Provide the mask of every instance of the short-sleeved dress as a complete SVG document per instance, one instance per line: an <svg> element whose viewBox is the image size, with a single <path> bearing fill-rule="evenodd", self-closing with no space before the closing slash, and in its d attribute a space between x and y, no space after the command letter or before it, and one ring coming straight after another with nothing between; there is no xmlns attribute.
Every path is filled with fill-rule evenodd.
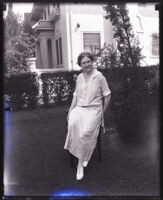
<svg viewBox="0 0 163 200"><path fill-rule="evenodd" d="M74 94L77 98L77 103L76 107L71 110L68 123L68 132L64 147L66 149L72 154L79 159L81 159L84 161L89 161L94 150L96 145L100 126L103 121L103 113L102 98L110 94L111 92L109 88L106 80L102 73L95 69L91 77L86 84L83 73L79 74L77 78L76 84L76 88Z"/></svg>

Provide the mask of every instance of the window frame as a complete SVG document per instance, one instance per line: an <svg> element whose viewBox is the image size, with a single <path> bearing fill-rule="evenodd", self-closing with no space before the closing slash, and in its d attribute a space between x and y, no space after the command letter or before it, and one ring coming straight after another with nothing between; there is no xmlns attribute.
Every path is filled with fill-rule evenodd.
<svg viewBox="0 0 163 200"><path fill-rule="evenodd" d="M62 36L58 37L55 39L56 53L57 67L63 67L63 57L62 42L62 37L60 37Z"/></svg>
<svg viewBox="0 0 163 200"><path fill-rule="evenodd" d="M142 21L142 17L140 15L136 15L137 23L139 23L139 25L140 29L135 31L138 33L144 33L144 31Z"/></svg>
<svg viewBox="0 0 163 200"><path fill-rule="evenodd" d="M93 33L98 34L99 34L100 38L100 47L99 48L103 47L102 46L102 32L98 31L83 31L82 34L82 51L86 51L84 49L84 35L85 33L90 34L95 34Z"/></svg>
<svg viewBox="0 0 163 200"><path fill-rule="evenodd" d="M47 40L47 44L48 58L48 69L53 69L53 56L52 43L52 38L48 38Z"/></svg>
<svg viewBox="0 0 163 200"><path fill-rule="evenodd" d="M47 7L48 19L50 15L50 5L48 5Z"/></svg>
<svg viewBox="0 0 163 200"><path fill-rule="evenodd" d="M46 10L44 10L43 15L43 20L47 20L47 19L46 16L47 18L46 14Z"/></svg>
<svg viewBox="0 0 163 200"><path fill-rule="evenodd" d="M151 36L151 58L159 58L159 34L157 33L152 33ZM156 35L158 36L158 55L153 55L153 36Z"/></svg>

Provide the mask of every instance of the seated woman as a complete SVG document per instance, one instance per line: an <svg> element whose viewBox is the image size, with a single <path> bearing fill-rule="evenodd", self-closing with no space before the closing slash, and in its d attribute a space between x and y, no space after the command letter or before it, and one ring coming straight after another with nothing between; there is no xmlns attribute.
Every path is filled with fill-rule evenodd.
<svg viewBox="0 0 163 200"><path fill-rule="evenodd" d="M67 121L68 119L68 132L64 148L68 150L71 154L78 158L78 164L76 178L77 180L81 180L84 176L84 167L86 167L96 146L100 125L104 122L103 118L103 114L106 110L110 101L111 93L106 80L102 73L98 71L93 66L93 56L89 53L85 52L78 55L78 64L82 69L83 73L80 73L77 78L75 91L73 97L73 99L69 111ZM104 106L103 103L103 98L104 100Z"/></svg>

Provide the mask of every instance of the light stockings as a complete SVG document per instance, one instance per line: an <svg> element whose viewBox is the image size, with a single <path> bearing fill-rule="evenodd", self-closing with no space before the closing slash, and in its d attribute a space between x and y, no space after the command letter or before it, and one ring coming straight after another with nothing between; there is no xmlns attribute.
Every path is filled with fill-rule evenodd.
<svg viewBox="0 0 163 200"><path fill-rule="evenodd" d="M77 171L76 178L77 180L81 180L84 176L84 169L83 164L83 160L80 160L79 158L78 162Z"/></svg>

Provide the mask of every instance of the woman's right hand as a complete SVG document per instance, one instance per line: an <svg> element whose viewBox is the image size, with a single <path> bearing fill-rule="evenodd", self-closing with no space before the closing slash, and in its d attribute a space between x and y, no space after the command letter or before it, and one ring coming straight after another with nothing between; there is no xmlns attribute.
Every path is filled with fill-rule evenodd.
<svg viewBox="0 0 163 200"><path fill-rule="evenodd" d="M67 115L67 123L69 120L70 113L72 110L73 109L76 107L77 102L77 98L78 97L74 96L70 107Z"/></svg>

